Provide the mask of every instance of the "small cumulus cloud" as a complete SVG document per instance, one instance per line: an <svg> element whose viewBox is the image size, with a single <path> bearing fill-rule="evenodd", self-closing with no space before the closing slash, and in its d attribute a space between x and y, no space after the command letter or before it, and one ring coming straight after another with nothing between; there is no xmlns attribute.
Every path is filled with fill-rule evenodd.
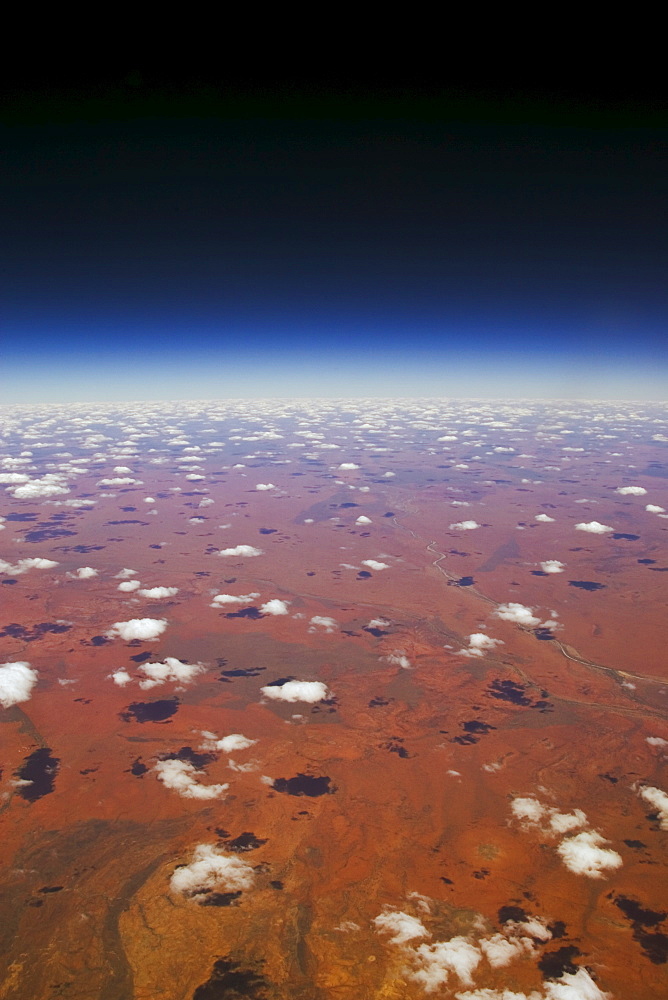
<svg viewBox="0 0 668 1000"><path fill-rule="evenodd" d="M94 568L85 566L87 567L78 567L74 574L70 574L79 579L89 579L95 577L99 575L99 571Z"/></svg>
<svg viewBox="0 0 668 1000"><path fill-rule="evenodd" d="M200 844L195 848L191 863L176 868L170 880L171 891L196 900L203 899L211 891L221 889L236 891L246 890L252 887L255 877L253 869L238 857L226 855L214 846L207 844Z"/></svg>
<svg viewBox="0 0 668 1000"><path fill-rule="evenodd" d="M290 702L302 702L313 704L331 698L331 693L323 682L317 681L308 681L290 680L279 686L275 685L269 685L261 688L262 695L270 700Z"/></svg>
<svg viewBox="0 0 668 1000"><path fill-rule="evenodd" d="M389 564L384 563L373 559L362 560L362 565L364 565L375 571L380 571L389 568Z"/></svg>
<svg viewBox="0 0 668 1000"><path fill-rule="evenodd" d="M182 797L203 800L208 800L220 797L228 788L229 784L222 784L202 785L198 779L205 774L186 761L176 760L159 761L155 766L154 770L158 778L166 787L175 791Z"/></svg>
<svg viewBox="0 0 668 1000"><path fill-rule="evenodd" d="M472 633L468 639L468 648L464 648L458 651L458 655L463 655L469 657L482 657L487 652L491 651L498 645L504 644L502 640L496 639L489 636L484 633Z"/></svg>
<svg viewBox="0 0 668 1000"><path fill-rule="evenodd" d="M600 846L609 842L597 831L583 831L575 836L564 839L556 848L557 852L566 866L574 873L585 875L591 878L602 878L604 871L620 867L622 863L622 858L616 851Z"/></svg>
<svg viewBox="0 0 668 1000"><path fill-rule="evenodd" d="M551 517L548 514L540 513L535 516L534 520L543 523L550 523L555 521L555 518Z"/></svg>
<svg viewBox="0 0 668 1000"><path fill-rule="evenodd" d="M605 525L597 521L592 521L590 522L582 522L575 525L575 529L586 532L596 534L604 534L615 530L610 526Z"/></svg>
<svg viewBox="0 0 668 1000"><path fill-rule="evenodd" d="M156 640L165 630L167 626L167 619L140 618L114 623L106 634L110 638L120 637L126 641L138 639L144 641Z"/></svg>
<svg viewBox="0 0 668 1000"><path fill-rule="evenodd" d="M267 484L256 484L255 491L268 491L272 490L276 488L274 484L269 483Z"/></svg>
<svg viewBox="0 0 668 1000"><path fill-rule="evenodd" d="M652 513L665 513L665 508L658 505L652 504L648 504L645 506L645 510Z"/></svg>
<svg viewBox="0 0 668 1000"><path fill-rule="evenodd" d="M540 619L533 615L531 607L528 607L516 602L507 602L509 603L499 605L493 614L498 618L528 627L534 627L540 624Z"/></svg>
<svg viewBox="0 0 668 1000"><path fill-rule="evenodd" d="M0 703L5 709L12 706L29 700L32 690L38 679L38 672L30 666L29 662L23 661L4 662L0 667Z"/></svg>
<svg viewBox="0 0 668 1000"><path fill-rule="evenodd" d="M372 520L368 517L364 515L360 515L355 522L358 525L364 525L371 524Z"/></svg>
<svg viewBox="0 0 668 1000"><path fill-rule="evenodd" d="M201 735L204 739L201 745L201 749L213 751L221 751L225 753L237 752L248 748L256 744L256 740L249 739L241 734L233 734L220 738L210 731L201 731Z"/></svg>
<svg viewBox="0 0 668 1000"><path fill-rule="evenodd" d="M338 466L339 470L348 471L356 470L360 468L360 466L354 463L350 462L342 463Z"/></svg>
<svg viewBox="0 0 668 1000"><path fill-rule="evenodd" d="M623 487L618 487L615 492L621 495L628 495L639 496L646 495L647 491L645 488L638 486L627 486Z"/></svg>
<svg viewBox="0 0 668 1000"><path fill-rule="evenodd" d="M221 607L227 605L241 604L248 603L258 598L261 594L257 593L251 593L251 594L235 596L236 595L223 594L219 594L214 597L212 601L211 607Z"/></svg>
<svg viewBox="0 0 668 1000"><path fill-rule="evenodd" d="M280 616L289 614L288 602L278 599L272 599L261 605L260 611L265 614L277 616Z"/></svg>
<svg viewBox="0 0 668 1000"><path fill-rule="evenodd" d="M464 520L464 521L453 523L449 525L450 530L456 530L461 531L468 530L472 530L482 527L474 520Z"/></svg>
<svg viewBox="0 0 668 1000"><path fill-rule="evenodd" d="M411 669L411 662L410 660L403 650L394 650L393 652L387 655L384 659L391 664L401 667L403 669Z"/></svg>
<svg viewBox="0 0 668 1000"><path fill-rule="evenodd" d="M142 664L139 669L145 675L145 679L141 680L139 686L145 690L168 682L189 683L199 674L205 671L205 666L200 663L193 664L185 663L174 657L166 657L164 662Z"/></svg>
<svg viewBox="0 0 668 1000"><path fill-rule="evenodd" d="M159 586L147 589L142 589L138 591L139 595L146 598L155 599L165 599L174 596L178 593L178 587L163 587Z"/></svg>
<svg viewBox="0 0 668 1000"><path fill-rule="evenodd" d="M219 556L226 557L240 556L241 557L253 557L263 555L263 550L257 548L253 546L245 544L241 544L234 547L227 548L219 551Z"/></svg>
<svg viewBox="0 0 668 1000"><path fill-rule="evenodd" d="M637 789L638 793L642 799L652 807L659 814L659 824L662 830L668 830L668 794L659 788L651 786L642 786Z"/></svg>
<svg viewBox="0 0 668 1000"><path fill-rule="evenodd" d="M547 560L540 563L541 570L545 573L550 574L555 574L563 572L565 564L557 560Z"/></svg>
<svg viewBox="0 0 668 1000"><path fill-rule="evenodd" d="M396 910L390 907L385 907L383 911L372 921L379 932L390 934L389 943L400 945L420 937L431 937L430 933L419 919L402 911Z"/></svg>
<svg viewBox="0 0 668 1000"><path fill-rule="evenodd" d="M131 675L124 669L119 669L109 675L116 685L123 687L130 683L132 679Z"/></svg>
<svg viewBox="0 0 668 1000"><path fill-rule="evenodd" d="M331 633L337 628L337 623L335 619L325 616L313 616L310 620L310 624L313 628L309 628L309 632L313 632L317 631L317 627L323 628L326 632Z"/></svg>
<svg viewBox="0 0 668 1000"><path fill-rule="evenodd" d="M52 569L60 564L56 561L38 557L29 557L17 561L14 565L0 559L0 573L10 574L14 576L20 575L32 569Z"/></svg>
<svg viewBox="0 0 668 1000"><path fill-rule="evenodd" d="M140 588L141 584L139 580L127 580L122 582L118 585L117 589L122 592L131 592L135 591Z"/></svg>
<svg viewBox="0 0 668 1000"><path fill-rule="evenodd" d="M115 578L120 579L126 579L131 577L137 575L137 571L129 568L122 568L115 576Z"/></svg>

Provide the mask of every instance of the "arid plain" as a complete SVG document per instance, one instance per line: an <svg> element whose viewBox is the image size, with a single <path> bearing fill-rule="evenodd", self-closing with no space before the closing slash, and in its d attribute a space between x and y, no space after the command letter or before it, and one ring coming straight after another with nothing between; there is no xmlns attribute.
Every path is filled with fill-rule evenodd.
<svg viewBox="0 0 668 1000"><path fill-rule="evenodd" d="M2 1000L210 1000L251 996L257 1000L413 1000L427 996L481 1000L646 1000L668 994L668 917L665 851L668 840L668 622L664 610L668 567L668 419L660 405L412 400L346 400L4 407L0 470L0 595L0 804Z"/></svg>

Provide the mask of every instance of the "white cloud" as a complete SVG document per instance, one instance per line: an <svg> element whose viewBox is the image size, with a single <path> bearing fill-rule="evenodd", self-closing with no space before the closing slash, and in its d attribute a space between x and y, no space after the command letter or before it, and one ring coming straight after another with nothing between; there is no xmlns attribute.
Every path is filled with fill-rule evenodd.
<svg viewBox="0 0 668 1000"><path fill-rule="evenodd" d="M204 800L208 800L220 797L228 788L228 784L201 785L197 778L205 773L187 762L179 760L166 760L157 762L154 768L158 778L166 787L176 791L181 797Z"/></svg>
<svg viewBox="0 0 668 1000"><path fill-rule="evenodd" d="M444 942L437 942L432 945L423 944L415 949L412 956L418 968L410 974L410 978L420 983L427 992L433 992L448 981L450 973L454 973L463 985L472 985L472 975L482 959L481 951L465 937L458 936Z"/></svg>
<svg viewBox="0 0 668 1000"><path fill-rule="evenodd" d="M0 573L6 573L15 576L20 575L31 569L50 569L59 565L59 562L39 557L30 557L28 558L20 559L15 565L0 559Z"/></svg>
<svg viewBox="0 0 668 1000"><path fill-rule="evenodd" d="M609 1000L611 994L603 992L591 978L586 968L579 968L575 974L565 973L561 976L559 981L545 983L546 1000Z"/></svg>
<svg viewBox="0 0 668 1000"><path fill-rule="evenodd" d="M5 708L27 701L38 678L38 673L25 661L15 661L13 662L6 662L0 666L0 704Z"/></svg>
<svg viewBox="0 0 668 1000"><path fill-rule="evenodd" d="M231 734L225 737L219 739L215 734L208 731L201 731L204 740L201 746L202 749L219 751L226 753L234 752L246 749L256 744L257 740L252 740L240 734Z"/></svg>
<svg viewBox="0 0 668 1000"><path fill-rule="evenodd" d="M207 892L218 889L224 889L234 891L245 890L252 887L255 875L252 868L236 856L227 856L213 845L201 844L194 849L192 860L189 865L177 867L171 878L170 885L172 892L179 893L195 899L204 898Z"/></svg>
<svg viewBox="0 0 668 1000"><path fill-rule="evenodd" d="M142 586L139 580L126 580L118 585L117 589L122 592L132 592L136 590Z"/></svg>
<svg viewBox="0 0 668 1000"><path fill-rule="evenodd" d="M18 485L26 483L30 480L29 475L22 473L2 473L0 476L0 485Z"/></svg>
<svg viewBox="0 0 668 1000"><path fill-rule="evenodd" d="M646 738L646 742L651 746L664 747L668 746L668 740L660 737L654 737L650 736Z"/></svg>
<svg viewBox="0 0 668 1000"><path fill-rule="evenodd" d="M164 632L167 626L167 619L140 618L114 623L106 634L110 638L120 637L126 641L137 639L145 641L155 640Z"/></svg>
<svg viewBox="0 0 668 1000"><path fill-rule="evenodd" d="M69 487L50 480L45 477L40 480L33 480L12 490L14 497L18 499L36 499L69 493Z"/></svg>
<svg viewBox="0 0 668 1000"><path fill-rule="evenodd" d="M272 599L261 605L260 609L261 613L277 616L285 615L289 614L288 603L279 599Z"/></svg>
<svg viewBox="0 0 668 1000"><path fill-rule="evenodd" d="M269 491L276 488L274 484L269 483L267 484L257 484L255 488L257 492L258 491Z"/></svg>
<svg viewBox="0 0 668 1000"><path fill-rule="evenodd" d="M532 614L532 608L528 607L516 602L511 602L499 605L493 614L497 617L504 620L529 627L534 627L540 624L540 619L536 617Z"/></svg>
<svg viewBox="0 0 668 1000"><path fill-rule="evenodd" d="M545 573L550 574L562 573L566 565L558 560L547 560L540 563L541 570Z"/></svg>
<svg viewBox="0 0 668 1000"><path fill-rule="evenodd" d="M517 938L513 937L509 938L502 934L498 933L480 940L479 946L485 957L492 968L502 968L526 954L534 951L533 943L529 937Z"/></svg>
<svg viewBox="0 0 668 1000"><path fill-rule="evenodd" d="M139 669L146 675L146 679L140 682L140 687L145 690L168 682L189 683L199 674L205 671L206 667L202 663L192 664L184 663L173 657L166 657L164 662L142 664Z"/></svg>
<svg viewBox="0 0 668 1000"><path fill-rule="evenodd" d="M173 596L178 593L178 587L159 587L161 586L147 589L142 589L138 591L139 595L146 598L155 599L165 599Z"/></svg>
<svg viewBox="0 0 668 1000"><path fill-rule="evenodd" d="M474 633L469 636L468 640L469 644L468 648L459 650L457 654L469 657L482 657L487 652L493 650L495 646L503 644L502 640L496 639L489 636L484 633Z"/></svg>
<svg viewBox="0 0 668 1000"><path fill-rule="evenodd" d="M218 555L223 557L234 556L251 557L263 555L263 550L257 548L250 545L241 544L234 547L224 549L219 551Z"/></svg>
<svg viewBox="0 0 668 1000"><path fill-rule="evenodd" d="M113 478L108 478L102 479L96 484L99 486L113 486L142 485L141 481L137 479L128 477L117 477Z"/></svg>
<svg viewBox="0 0 668 1000"><path fill-rule="evenodd" d="M237 596L226 594L219 594L214 597L211 607L218 607L226 605L249 603L259 597L260 593L253 593L246 595L241 595Z"/></svg>
<svg viewBox="0 0 668 1000"><path fill-rule="evenodd" d="M99 572L98 570L91 567L79 567L76 571L76 579L89 579L98 576Z"/></svg>
<svg viewBox="0 0 668 1000"><path fill-rule="evenodd" d="M285 683L281 686L266 686L261 688L261 693L268 699L281 701L315 703L330 698L331 694L325 684L319 681L303 681L293 680Z"/></svg>
<svg viewBox="0 0 668 1000"><path fill-rule="evenodd" d="M605 870L619 868L622 863L622 859L618 852L600 846L609 842L596 831L583 831L573 837L564 839L556 848L557 852L566 866L574 873L585 875L591 878L602 878Z"/></svg>
<svg viewBox="0 0 668 1000"><path fill-rule="evenodd" d="M137 571L128 568L124 568L115 575L115 578L122 579L126 579L136 575Z"/></svg>
<svg viewBox="0 0 668 1000"><path fill-rule="evenodd" d="M638 486L628 486L624 487L618 487L615 492L621 495L628 495L639 496L646 495L647 491L645 488Z"/></svg>
<svg viewBox="0 0 668 1000"><path fill-rule="evenodd" d="M454 523L449 525L450 530L473 530L482 526L474 520L465 520L465 521Z"/></svg>
<svg viewBox="0 0 668 1000"><path fill-rule="evenodd" d="M581 809L576 809L571 813L562 813L554 809L549 809L549 825L552 832L559 834L563 834L587 825L587 818L585 813Z"/></svg>
<svg viewBox="0 0 668 1000"><path fill-rule="evenodd" d="M373 559L362 560L362 565L368 566L371 569L375 571L380 571L389 568L389 564L384 563Z"/></svg>
<svg viewBox="0 0 668 1000"><path fill-rule="evenodd" d="M597 521L593 521L589 522L582 522L575 525L574 529L596 534L604 534L615 530L611 527L603 524Z"/></svg>
<svg viewBox="0 0 668 1000"><path fill-rule="evenodd" d="M358 525L364 525L371 524L372 520L368 517L364 515L360 515L355 522Z"/></svg>
<svg viewBox="0 0 668 1000"><path fill-rule="evenodd" d="M645 510L652 513L665 513L665 508L658 505L652 504L648 504L645 506Z"/></svg>
<svg viewBox="0 0 668 1000"><path fill-rule="evenodd" d="M118 669L110 675L111 679L119 686L123 687L130 683L132 679L130 674L124 669Z"/></svg>
<svg viewBox="0 0 668 1000"><path fill-rule="evenodd" d="M393 665L399 666L403 669L411 669L411 661L402 650L395 650L385 657L386 661Z"/></svg>
<svg viewBox="0 0 668 1000"><path fill-rule="evenodd" d="M611 1000L611 994L602 991L592 979L585 968L579 968L576 973L565 973L557 980L551 980L545 983L542 992L533 991L529 994L504 988L497 989L483 988L455 993L456 1000Z"/></svg>
<svg viewBox="0 0 668 1000"><path fill-rule="evenodd" d="M419 919L404 912L395 910L389 907L385 907L382 913L373 919L373 923L378 931L391 934L390 943L399 945L421 937L430 937L431 935Z"/></svg>
<svg viewBox="0 0 668 1000"><path fill-rule="evenodd" d="M511 803L511 810L517 819L533 824L538 824L544 817L546 813L546 809L535 797L515 797Z"/></svg>
<svg viewBox="0 0 668 1000"><path fill-rule="evenodd" d="M360 466L351 462L346 463L342 463L337 467L341 470L348 471L355 470L360 468Z"/></svg>
<svg viewBox="0 0 668 1000"><path fill-rule="evenodd" d="M540 513L535 516L534 520L539 522L546 523L554 522L556 520L544 513Z"/></svg>
<svg viewBox="0 0 668 1000"><path fill-rule="evenodd" d="M310 624L314 627L308 630L311 632L316 631L315 626L319 626L325 629L326 632L331 633L337 628L337 622L333 618L325 616L313 616L310 620Z"/></svg>
<svg viewBox="0 0 668 1000"><path fill-rule="evenodd" d="M651 786L644 786L637 789L638 793L642 799L655 809L659 813L661 829L668 830L668 794L661 789Z"/></svg>

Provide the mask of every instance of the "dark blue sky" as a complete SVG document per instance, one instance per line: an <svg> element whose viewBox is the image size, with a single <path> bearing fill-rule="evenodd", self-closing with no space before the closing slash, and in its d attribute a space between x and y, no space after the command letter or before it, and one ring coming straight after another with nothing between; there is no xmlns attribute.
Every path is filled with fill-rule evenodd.
<svg viewBox="0 0 668 1000"><path fill-rule="evenodd" d="M2 333L6 368L1 387L7 400L207 397L249 395L420 395L666 397L667 124L659 102L595 101L587 95L477 93L443 88L345 89L269 88L231 92L229 84L152 81L137 74L97 85L17 87L4 106Z"/></svg>

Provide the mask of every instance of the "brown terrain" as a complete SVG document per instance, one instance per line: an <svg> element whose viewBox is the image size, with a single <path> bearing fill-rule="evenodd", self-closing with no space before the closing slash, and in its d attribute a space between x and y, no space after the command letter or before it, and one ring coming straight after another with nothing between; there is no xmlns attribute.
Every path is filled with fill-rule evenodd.
<svg viewBox="0 0 668 1000"><path fill-rule="evenodd" d="M331 403L134 404L122 407L5 408L2 477L0 664L26 664L35 680L17 701L8 682L1 714L0 849L0 999L203 1000L248 997L258 1000L408 1000L428 996L497 1000L641 1000L668 995L668 901L665 854L668 838L667 517L645 505L668 508L666 410L629 404L491 404L374 400ZM168 659L202 667L148 687L142 666ZM166 621L156 639L109 633L116 622ZM117 588L131 579L179 592L156 598ZM262 550L258 556L220 552L241 545ZM598 533L574 528L593 521L612 529ZM215 594L247 598L211 607ZM550 559L561 562L561 572L540 569ZM19 562L36 558L57 563L42 567Z"/></svg>

